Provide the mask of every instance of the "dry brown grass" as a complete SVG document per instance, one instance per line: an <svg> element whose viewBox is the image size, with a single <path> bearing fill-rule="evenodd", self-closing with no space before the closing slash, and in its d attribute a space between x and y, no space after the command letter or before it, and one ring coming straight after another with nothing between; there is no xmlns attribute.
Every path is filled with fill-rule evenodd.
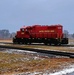
<svg viewBox="0 0 74 75"><path fill-rule="evenodd" d="M69 42L74 42L74 39L69 39Z"/></svg>
<svg viewBox="0 0 74 75"><path fill-rule="evenodd" d="M0 39L0 42L3 42L12 43L12 39Z"/></svg>
<svg viewBox="0 0 74 75"><path fill-rule="evenodd" d="M27 55L21 54L14 54L4 53L0 52L0 74L11 73L16 73L21 72L19 73L24 72L35 72L33 71L43 72L47 70L49 70L49 72L53 72L55 70L59 70L65 67L65 66L69 66L70 64L74 64L74 59L66 58L48 58L34 59L30 59L28 60L24 58L30 58L32 57Z"/></svg>

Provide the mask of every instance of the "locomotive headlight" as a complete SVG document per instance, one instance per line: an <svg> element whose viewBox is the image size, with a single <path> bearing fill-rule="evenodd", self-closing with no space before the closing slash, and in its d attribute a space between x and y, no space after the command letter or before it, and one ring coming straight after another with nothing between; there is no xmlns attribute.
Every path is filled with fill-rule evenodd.
<svg viewBox="0 0 74 75"><path fill-rule="evenodd" d="M46 37L45 39L47 39Z"/></svg>

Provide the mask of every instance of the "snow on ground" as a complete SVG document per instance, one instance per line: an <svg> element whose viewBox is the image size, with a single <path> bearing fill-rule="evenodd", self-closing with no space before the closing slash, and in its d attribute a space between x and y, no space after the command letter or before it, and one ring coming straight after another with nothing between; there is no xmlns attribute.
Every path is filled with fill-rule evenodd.
<svg viewBox="0 0 74 75"><path fill-rule="evenodd" d="M4 43L0 43L0 45L6 45Z"/></svg>
<svg viewBox="0 0 74 75"><path fill-rule="evenodd" d="M7 49L5 50L1 50L2 52L11 53L17 53L15 54L22 53L20 54L25 53L30 54L34 54L38 56L51 57L59 58L62 57L64 58L64 56L58 56L51 54L39 53L31 51L23 50L11 49ZM65 58L67 58L66 55ZM56 51L55 49L54 51Z"/></svg>
<svg viewBox="0 0 74 75"><path fill-rule="evenodd" d="M10 53L14 53L12 52L19 53L21 52L22 53L28 52L26 53L38 53L36 52L35 52L23 50L12 49L8 49L4 52Z"/></svg>
<svg viewBox="0 0 74 75"><path fill-rule="evenodd" d="M62 56L58 56L51 54L39 53L31 51L23 50L11 49L7 49L4 51L2 52L11 53L25 53L30 54L34 54L38 56L51 57L60 58Z"/></svg>
<svg viewBox="0 0 74 75"><path fill-rule="evenodd" d="M70 49L74 49L74 47L69 47Z"/></svg>
<svg viewBox="0 0 74 75"><path fill-rule="evenodd" d="M74 45L74 42L69 42L69 45Z"/></svg>
<svg viewBox="0 0 74 75"><path fill-rule="evenodd" d="M74 65L72 65L68 68L64 69L61 71L49 74L50 75L66 75L66 74L74 72Z"/></svg>

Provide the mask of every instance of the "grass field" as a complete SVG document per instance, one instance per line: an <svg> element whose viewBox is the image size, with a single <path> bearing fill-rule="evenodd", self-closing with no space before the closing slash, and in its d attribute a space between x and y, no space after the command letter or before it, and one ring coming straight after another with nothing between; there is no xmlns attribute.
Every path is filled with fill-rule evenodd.
<svg viewBox="0 0 74 75"><path fill-rule="evenodd" d="M74 59L68 58L43 58L45 57L33 58L36 57L30 54L24 54L10 53L0 52L0 74L6 74L4 75L8 74L6 75L10 74L11 75L11 72L13 74L14 73L29 72L36 72L34 71L39 72L43 72L43 73L47 70L50 72L48 73L60 70L70 65L74 64Z"/></svg>
<svg viewBox="0 0 74 75"><path fill-rule="evenodd" d="M12 39L0 39L0 42L3 42L12 43Z"/></svg>

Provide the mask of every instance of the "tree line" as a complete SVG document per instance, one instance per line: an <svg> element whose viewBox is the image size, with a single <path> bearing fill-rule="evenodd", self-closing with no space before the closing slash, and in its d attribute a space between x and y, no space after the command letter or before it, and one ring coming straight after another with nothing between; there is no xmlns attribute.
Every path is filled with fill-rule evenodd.
<svg viewBox="0 0 74 75"><path fill-rule="evenodd" d="M64 30L64 36L70 38L74 38L74 32L73 34L69 34L68 30Z"/></svg>
<svg viewBox="0 0 74 75"><path fill-rule="evenodd" d="M0 31L0 39L9 39L14 37L15 36L15 32L10 33L9 30L5 29L1 30Z"/></svg>

